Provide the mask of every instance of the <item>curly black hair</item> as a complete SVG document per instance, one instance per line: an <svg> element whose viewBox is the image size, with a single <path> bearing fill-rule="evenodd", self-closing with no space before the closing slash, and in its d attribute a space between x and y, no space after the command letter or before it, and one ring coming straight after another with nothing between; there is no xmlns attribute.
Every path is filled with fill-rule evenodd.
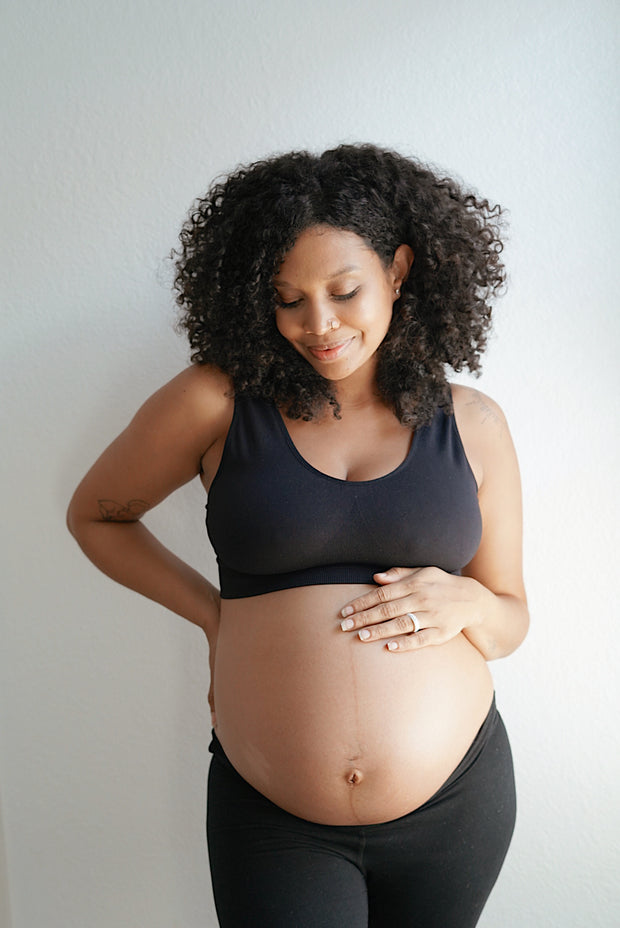
<svg viewBox="0 0 620 928"><path fill-rule="evenodd" d="M180 234L181 249L172 253L176 264L174 287L181 312L180 326L188 335L194 363L212 363L230 376L235 390L272 400L294 418L312 419L330 405L338 416L339 406L330 381L320 376L279 333L276 327L274 274L302 231L321 224L358 234L388 268L399 245L406 242L414 252L414 264L394 308L390 328L378 351L377 386L380 395L402 422L412 428L430 421L438 405L452 410L445 369L478 371L490 324L492 300L505 282L501 253L502 210L413 159L367 144L346 144L317 155L304 151L284 154L243 167L216 183L195 203Z"/></svg>

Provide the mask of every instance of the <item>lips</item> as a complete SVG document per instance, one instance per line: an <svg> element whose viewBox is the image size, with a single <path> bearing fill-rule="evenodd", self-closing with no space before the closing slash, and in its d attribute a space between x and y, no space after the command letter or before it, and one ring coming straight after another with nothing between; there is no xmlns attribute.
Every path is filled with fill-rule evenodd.
<svg viewBox="0 0 620 928"><path fill-rule="evenodd" d="M342 355L354 339L351 337L342 341L328 345L307 346L308 349L315 358L326 361L336 359Z"/></svg>

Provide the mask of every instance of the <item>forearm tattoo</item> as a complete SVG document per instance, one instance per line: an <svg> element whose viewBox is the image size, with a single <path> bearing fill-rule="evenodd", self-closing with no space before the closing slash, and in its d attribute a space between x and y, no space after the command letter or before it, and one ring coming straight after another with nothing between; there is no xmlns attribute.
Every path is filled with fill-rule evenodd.
<svg viewBox="0 0 620 928"><path fill-rule="evenodd" d="M134 499L130 500L125 504L112 500L106 499L99 499L98 504L99 510L102 521L112 522L119 521L136 521L148 510L149 506L144 500L138 499Z"/></svg>

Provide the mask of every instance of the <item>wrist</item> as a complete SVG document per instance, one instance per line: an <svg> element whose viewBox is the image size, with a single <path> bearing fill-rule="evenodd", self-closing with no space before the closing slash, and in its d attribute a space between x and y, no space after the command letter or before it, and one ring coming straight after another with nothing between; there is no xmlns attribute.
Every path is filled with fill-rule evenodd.
<svg viewBox="0 0 620 928"><path fill-rule="evenodd" d="M463 577L462 579L467 582L468 590L468 598L471 605L470 614L466 628L480 628L484 622L492 606L491 598L495 595L476 579L469 577Z"/></svg>

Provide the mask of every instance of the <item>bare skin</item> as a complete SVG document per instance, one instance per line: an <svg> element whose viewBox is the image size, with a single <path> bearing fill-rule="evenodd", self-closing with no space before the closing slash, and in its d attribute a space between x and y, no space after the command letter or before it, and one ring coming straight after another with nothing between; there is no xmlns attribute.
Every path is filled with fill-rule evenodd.
<svg viewBox="0 0 620 928"><path fill-rule="evenodd" d="M441 648L428 648L395 657L380 640L368 645L340 630L337 608L349 595L371 589L333 585L281 591L246 600L224 601L216 662L216 691L217 733L231 762L248 781L276 804L303 818L330 824L371 823L392 820L419 806L439 788L465 753L489 709L493 689L488 667L481 654L460 634Z"/></svg>
<svg viewBox="0 0 620 928"><path fill-rule="evenodd" d="M455 413L464 448L478 484L484 536L476 556L460 577L413 565L396 565L372 587L334 585L291 589L245 599L220 601L217 589L164 548L139 522L139 516L198 473L207 490L218 468L233 409L228 379L218 371L195 367L183 372L147 401L127 429L102 455L77 489L69 510L69 526L87 555L106 573L202 627L209 641L213 687L210 698L220 739L232 763L251 784L284 808L307 819L334 824L388 821L417 807L439 788L469 747L489 708L493 687L486 661L514 651L526 633L528 618L521 574L521 509L518 470L510 435L500 409L488 398L469 388L453 387ZM371 480L396 468L406 456L411 437L374 391L375 351L386 331L395 295L414 257L405 245L387 270L351 233L304 232L280 269L278 328L303 356L335 384L342 407L341 420L328 416L313 422L284 420L298 451L313 467L342 480ZM412 635L410 611L419 617L421 630Z"/></svg>

